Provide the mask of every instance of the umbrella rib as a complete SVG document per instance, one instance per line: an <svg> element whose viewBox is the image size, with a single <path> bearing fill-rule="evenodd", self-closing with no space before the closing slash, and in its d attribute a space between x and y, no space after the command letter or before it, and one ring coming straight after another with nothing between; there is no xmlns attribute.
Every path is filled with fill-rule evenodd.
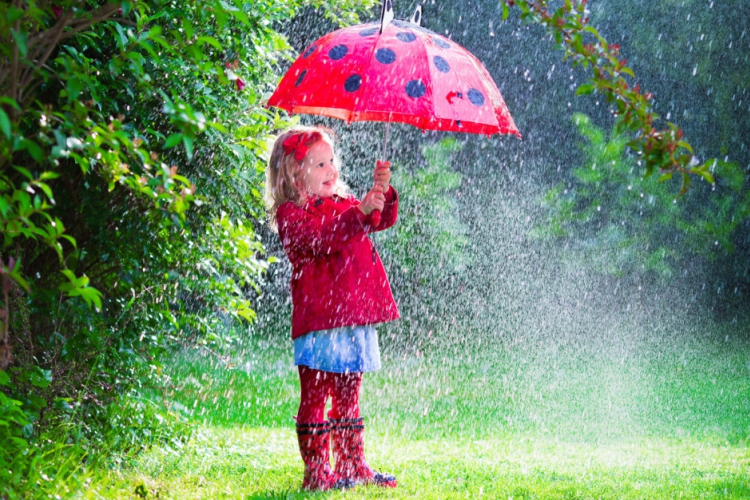
<svg viewBox="0 0 750 500"><path fill-rule="evenodd" d="M495 107L495 102L492 96L491 89L487 90L487 82L482 78L482 85L490 103L493 117L497 125L498 130L503 128L498 117L497 111ZM482 75L486 72L491 78L489 71L474 55L467 51L469 56L468 59L475 68L479 75Z"/></svg>
<svg viewBox="0 0 750 500"><path fill-rule="evenodd" d="M435 111L435 102L434 87L432 83L434 79L432 74L432 70L429 61L429 55L427 52L426 44L422 43L420 47L423 52L424 58L427 64L428 71L427 74L430 80L430 87L432 90L431 92L432 100L428 102L431 108L430 112L430 116L437 118ZM427 121L424 116L420 116L421 127L419 126L422 130L426 130ZM420 37L425 36L424 33L419 31L420 30L415 30ZM427 86L428 81L423 83Z"/></svg>
<svg viewBox="0 0 750 500"><path fill-rule="evenodd" d="M367 81L365 84L365 88L366 92L363 92L363 98L358 101L355 105L350 113L350 119L353 112L357 117L361 110L360 108L363 104L369 100L364 98L366 93L368 98L371 91L371 82ZM370 56L366 66L363 65L362 69L367 71L367 73L363 72L367 76L369 75L370 69L372 66L372 61L374 56L376 52L378 43L383 34L381 31L377 36L371 50Z"/></svg>
<svg viewBox="0 0 750 500"><path fill-rule="evenodd" d="M460 92L464 91L460 87L461 82L459 79L459 73L455 72L451 76L455 75L453 78L456 88L450 91ZM453 116L453 120L454 124L462 122L457 118L454 102L455 98L449 101L450 108ZM447 95L446 98L447 100Z"/></svg>

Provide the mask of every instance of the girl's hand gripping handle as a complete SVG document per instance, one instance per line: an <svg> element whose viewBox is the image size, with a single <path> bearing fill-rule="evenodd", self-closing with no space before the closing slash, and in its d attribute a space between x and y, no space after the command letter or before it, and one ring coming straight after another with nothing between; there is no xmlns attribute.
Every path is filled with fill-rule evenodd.
<svg viewBox="0 0 750 500"><path fill-rule="evenodd" d="M365 215L371 215L371 221L375 214L380 215L379 212L384 208L385 200L385 196L383 193L382 186L375 184L371 190L366 194L359 206L360 211Z"/></svg>
<svg viewBox="0 0 750 500"><path fill-rule="evenodd" d="M375 186L382 186L382 193L385 194L389 189L391 173L390 168L391 162L378 160L376 166L374 173L374 180ZM380 223L381 219L381 209L376 210L372 213L371 220L373 227L377 227Z"/></svg>

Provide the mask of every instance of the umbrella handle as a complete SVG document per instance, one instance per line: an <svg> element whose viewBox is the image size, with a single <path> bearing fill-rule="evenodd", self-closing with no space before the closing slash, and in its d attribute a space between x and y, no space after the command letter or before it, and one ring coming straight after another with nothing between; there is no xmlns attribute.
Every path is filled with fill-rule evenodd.
<svg viewBox="0 0 750 500"><path fill-rule="evenodd" d="M384 162L386 160L387 150L387 145L389 140L390 120L390 118L386 123L386 127L384 136L384 140L381 158Z"/></svg>
<svg viewBox="0 0 750 500"><path fill-rule="evenodd" d="M383 148L381 158L384 162L386 159L387 145L389 138L390 120L386 122L386 128L384 138ZM371 222L373 227L379 226L381 219L381 212L378 210L374 210L371 214Z"/></svg>
<svg viewBox="0 0 750 500"><path fill-rule="evenodd" d="M378 210L373 210L370 217L371 224L373 228L374 228L380 225L381 219L381 212Z"/></svg>

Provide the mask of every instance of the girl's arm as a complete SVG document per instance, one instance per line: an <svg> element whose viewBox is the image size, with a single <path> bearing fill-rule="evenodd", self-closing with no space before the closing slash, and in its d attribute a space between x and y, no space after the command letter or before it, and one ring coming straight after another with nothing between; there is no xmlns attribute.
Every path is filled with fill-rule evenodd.
<svg viewBox="0 0 750 500"><path fill-rule="evenodd" d="M389 186L389 190L384 193L385 199L384 207L381 214L380 222L375 228L369 225L371 215L368 215L364 222L368 225L369 232L375 232L387 229L395 224L398 214L398 194L393 186Z"/></svg>
<svg viewBox="0 0 750 500"><path fill-rule="evenodd" d="M291 203L286 203L278 208L277 217L280 238L287 254L317 255L334 253L340 251L350 238L364 234L365 230L363 225L366 216L355 206L346 210L336 217L324 217L322 220L308 213L303 209Z"/></svg>

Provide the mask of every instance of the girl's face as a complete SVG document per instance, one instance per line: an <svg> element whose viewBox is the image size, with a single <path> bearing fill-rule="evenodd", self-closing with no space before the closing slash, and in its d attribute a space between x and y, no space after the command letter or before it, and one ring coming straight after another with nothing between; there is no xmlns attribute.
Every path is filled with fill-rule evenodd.
<svg viewBox="0 0 750 500"><path fill-rule="evenodd" d="M301 175L300 180L303 188L307 193L326 198L333 196L338 179L338 172L334 163L334 155L331 147L325 140L320 140L311 145L307 154L301 164Z"/></svg>

